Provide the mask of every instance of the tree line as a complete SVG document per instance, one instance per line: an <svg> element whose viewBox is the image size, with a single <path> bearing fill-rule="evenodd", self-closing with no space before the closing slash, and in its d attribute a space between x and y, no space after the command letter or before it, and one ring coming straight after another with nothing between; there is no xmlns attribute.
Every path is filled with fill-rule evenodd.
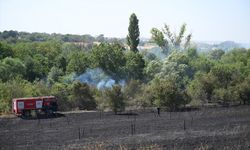
<svg viewBox="0 0 250 150"><path fill-rule="evenodd" d="M140 51L137 46L140 42L139 21L136 15L132 14L129 19L128 35L126 44L116 39L111 40L103 37L103 34L95 38L88 35L81 36L75 35L68 35L37 33L29 33L13 31L8 31L0 32L0 113L9 113L11 110L11 98L47 95L53 95L57 96L60 109L64 111L75 109L111 109L115 112L121 111L127 108L142 108L155 106L160 107L165 107L171 111L175 111L188 104L194 106L201 106L210 103L224 104L237 103L245 104L250 102L250 50L242 48L231 50L225 53L223 50L218 49L212 50L207 53L199 53L195 47L190 46L191 34L186 35L186 24L183 24L178 34L171 32L169 26L165 25L162 31L153 27L151 31L152 37L152 41L158 45L164 55L164 58L159 58L153 53L147 50ZM99 89L95 86L89 84L85 82L81 82L75 78L85 73L90 68L99 68L102 70L115 81L112 87ZM118 84L121 80L125 81L124 85ZM83 42L90 43L90 46L81 44ZM93 44L94 41L98 41L98 44Z"/></svg>

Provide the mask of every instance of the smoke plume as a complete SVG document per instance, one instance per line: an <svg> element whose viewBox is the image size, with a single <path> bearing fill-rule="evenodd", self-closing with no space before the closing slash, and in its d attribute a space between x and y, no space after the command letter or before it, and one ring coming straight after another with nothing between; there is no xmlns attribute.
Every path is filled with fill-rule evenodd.
<svg viewBox="0 0 250 150"><path fill-rule="evenodd" d="M74 80L79 80L80 82L89 84L89 85L97 87L99 89L110 88L115 84L121 84L119 85L124 86L125 84L125 80L116 81L105 73L102 69L98 68L94 68L96 69L87 69L86 72L74 78Z"/></svg>

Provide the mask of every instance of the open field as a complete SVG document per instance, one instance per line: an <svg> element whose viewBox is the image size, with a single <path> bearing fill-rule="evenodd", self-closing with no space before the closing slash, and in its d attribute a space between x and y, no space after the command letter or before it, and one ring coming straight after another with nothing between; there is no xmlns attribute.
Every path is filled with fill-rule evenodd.
<svg viewBox="0 0 250 150"><path fill-rule="evenodd" d="M229 108L208 108L197 111L187 112L162 112L160 116L153 112L137 112L137 115L114 115L109 112L105 113L95 112L67 113L63 117L44 119L35 119L25 120L18 118L0 118L0 148L5 150L8 149L92 149L141 149L145 148L158 149L239 149L245 150L250 148L250 106L238 106Z"/></svg>

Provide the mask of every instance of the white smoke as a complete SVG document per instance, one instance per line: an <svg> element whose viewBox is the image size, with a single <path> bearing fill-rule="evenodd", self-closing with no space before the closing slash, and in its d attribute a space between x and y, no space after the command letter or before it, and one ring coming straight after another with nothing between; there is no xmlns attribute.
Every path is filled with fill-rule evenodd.
<svg viewBox="0 0 250 150"><path fill-rule="evenodd" d="M94 68L96 69L87 69L86 72L74 78L74 80L78 80L83 83L86 83L93 86L97 87L99 89L110 88L115 84L116 84L116 81L105 73L102 69L98 68ZM117 84L124 86L125 84L125 80L119 80L121 81L117 81Z"/></svg>

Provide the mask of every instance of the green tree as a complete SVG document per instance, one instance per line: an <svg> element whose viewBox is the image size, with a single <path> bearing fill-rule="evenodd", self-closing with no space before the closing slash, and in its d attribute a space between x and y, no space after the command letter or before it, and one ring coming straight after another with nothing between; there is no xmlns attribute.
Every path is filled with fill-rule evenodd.
<svg viewBox="0 0 250 150"><path fill-rule="evenodd" d="M49 84L53 84L54 82L58 82L59 81L59 77L63 75L63 72L60 68L56 67L52 67L49 73L48 74L47 78L49 83Z"/></svg>
<svg viewBox="0 0 250 150"><path fill-rule="evenodd" d="M112 78L116 80L123 79L124 75L124 67L126 63L126 59L123 52L125 49L121 45L117 43L111 44L106 43L102 43L99 45L94 47L91 53L92 64L93 66L91 67L98 67L102 69L109 75L113 77Z"/></svg>
<svg viewBox="0 0 250 150"><path fill-rule="evenodd" d="M184 89L186 88L186 85L192 77L193 76L193 72L190 66L189 65L189 60L187 56L184 52L179 52L175 51L170 54L168 58L165 59L163 64L159 73L155 74L155 77L161 78L163 79L174 80L178 86L179 88Z"/></svg>
<svg viewBox="0 0 250 150"><path fill-rule="evenodd" d="M217 85L216 84L216 79L213 75L205 73L197 72L195 75L194 79L190 82L187 88L187 92L188 94L196 104L202 104L202 105L212 101L213 92Z"/></svg>
<svg viewBox="0 0 250 150"><path fill-rule="evenodd" d="M221 58L225 53L223 50L219 49L214 49L216 50L212 50L209 54L209 58L210 58L214 60L220 60Z"/></svg>
<svg viewBox="0 0 250 150"><path fill-rule="evenodd" d="M153 28L151 31L152 37L151 37L154 42L161 48L162 48L163 52L166 53L168 52L164 52L168 50L168 41L164 39L164 35L163 32L162 32L158 29L157 28Z"/></svg>
<svg viewBox="0 0 250 150"><path fill-rule="evenodd" d="M236 83L241 79L241 75L240 70L238 66L234 64L235 65L225 64L217 64L211 69L210 73L217 79L217 83L222 87L228 88L226 87Z"/></svg>
<svg viewBox="0 0 250 150"><path fill-rule="evenodd" d="M39 79L44 78L46 77L50 69L49 65L49 61L47 57L46 57L41 54L36 54L35 56L34 54L33 60L34 64L33 68L36 75L37 74Z"/></svg>
<svg viewBox="0 0 250 150"><path fill-rule="evenodd" d="M72 109L73 104L71 104L69 100L69 96L71 91L70 90L70 85L61 83L56 82L58 83L53 84L51 88L51 94L57 97L58 99L58 104L60 111L66 111Z"/></svg>
<svg viewBox="0 0 250 150"><path fill-rule="evenodd" d="M68 62L67 68L67 72L69 73L74 72L79 75L80 74L84 73L89 66L90 66L90 62L89 57L86 53L82 52L77 52L73 53L70 57L69 64ZM61 65L65 65L63 64L58 64L59 66ZM63 59L60 61L64 61ZM61 66L62 68L65 66Z"/></svg>
<svg viewBox="0 0 250 150"><path fill-rule="evenodd" d="M188 48L187 51L187 57L191 60L198 58L198 56L197 49L195 48Z"/></svg>
<svg viewBox="0 0 250 150"><path fill-rule="evenodd" d="M67 66L67 62L66 57L62 56L64 55L58 55L60 56L56 57L55 62L55 66L61 69L62 69L63 72L66 72Z"/></svg>
<svg viewBox="0 0 250 150"><path fill-rule="evenodd" d="M51 41L46 42L42 42L38 44L36 48L38 52L38 53L42 55L48 59L48 66L50 69L53 65L54 67L55 60L57 56L61 53L61 42L59 42L51 40Z"/></svg>
<svg viewBox="0 0 250 150"><path fill-rule="evenodd" d="M119 85L115 85L110 89L106 89L105 94L108 100L109 107L113 110L116 115L118 111L123 111L125 108L124 96L121 90L121 86Z"/></svg>
<svg viewBox="0 0 250 150"><path fill-rule="evenodd" d="M185 100L186 100L185 96L186 96L178 87L175 82L170 80L159 79L155 78L152 83L152 87L153 93L155 93L154 99L154 103L159 107L166 107L171 111L176 111L183 103L183 105L187 103Z"/></svg>
<svg viewBox="0 0 250 150"><path fill-rule="evenodd" d="M137 90L136 88L136 95L134 96L135 98L134 97L135 102L135 106L139 107L140 108L152 107L154 105L155 95L154 91L152 90L152 86L149 84L141 84L138 88Z"/></svg>
<svg viewBox="0 0 250 150"><path fill-rule="evenodd" d="M237 90L238 88L239 96L242 103L243 101L243 104L250 103L250 75L248 75L243 81L243 82L237 85Z"/></svg>
<svg viewBox="0 0 250 150"><path fill-rule="evenodd" d="M230 51L224 55L223 55L221 59L223 63L225 63L232 64L237 62L241 62L245 65L247 65L248 57L249 59L248 54L249 53L246 49L242 48L237 48L239 49L234 49Z"/></svg>
<svg viewBox="0 0 250 150"><path fill-rule="evenodd" d="M126 71L126 75L127 79L137 79L142 80L144 77L144 73L143 75L145 64L145 62L141 54L140 53L136 53L129 51L130 52L126 53L126 67L125 65Z"/></svg>
<svg viewBox="0 0 250 150"><path fill-rule="evenodd" d="M155 28L153 28L151 29L152 39L158 46L162 48L164 54L168 55L169 54L174 50L177 49L177 50L181 49L185 49L189 46L192 35L190 34L189 33L186 37L184 35L186 30L186 24L183 24L180 29L180 31L178 35L176 33L172 33L169 28L169 26L165 24L165 25L161 32L159 29ZM185 42L184 43L182 47L182 44L184 36L185 38Z"/></svg>
<svg viewBox="0 0 250 150"><path fill-rule="evenodd" d="M71 52L72 53L78 52L83 50L81 46L73 43L63 43L61 47L61 52L62 50L61 55L68 59L68 56L71 56Z"/></svg>
<svg viewBox="0 0 250 150"><path fill-rule="evenodd" d="M207 73L210 72L211 68L214 66L214 62L209 59L205 56L200 56L196 59L191 59L191 61L189 63L193 70L196 71L203 72Z"/></svg>
<svg viewBox="0 0 250 150"><path fill-rule="evenodd" d="M223 88L218 88L214 89L212 97L214 103L215 102L223 104L229 104L231 102L239 101L239 97L237 91L238 90L234 87L230 86L231 87L227 87L227 89Z"/></svg>
<svg viewBox="0 0 250 150"><path fill-rule="evenodd" d="M145 68L145 74L148 81L152 80L155 76L157 74L161 71L163 63L161 62L163 61L156 60L152 60L154 61L150 61Z"/></svg>
<svg viewBox="0 0 250 150"><path fill-rule="evenodd" d="M128 81L126 85L124 86L123 90L124 96L126 99L127 104L128 106L132 106L132 107L137 105L136 102L136 100L135 99L138 94L140 94L141 90L141 84L142 84L140 80L135 80L131 79L133 80Z"/></svg>
<svg viewBox="0 0 250 150"><path fill-rule="evenodd" d="M8 44L4 42L0 42L0 60L6 57L13 57L14 53L12 49Z"/></svg>
<svg viewBox="0 0 250 150"><path fill-rule="evenodd" d="M0 60L0 80L5 81L12 79L13 79L18 76L22 78L23 76L24 78L26 68L22 61L20 59L16 58L11 58L7 57L3 59L2 62Z"/></svg>
<svg viewBox="0 0 250 150"><path fill-rule="evenodd" d="M36 79L42 78L44 73L39 71L40 70L36 68L42 67L41 66L41 64L39 64L39 62L33 59L31 56L27 55L24 59L24 65L28 68L27 70L26 68L25 79L32 82L33 81Z"/></svg>
<svg viewBox="0 0 250 150"><path fill-rule="evenodd" d="M71 86L71 90L69 98L73 106L71 106L76 108L83 109L91 110L96 108L96 103L90 89L89 85L86 83L82 83L78 81L75 81Z"/></svg>
<svg viewBox="0 0 250 150"><path fill-rule="evenodd" d="M136 18L138 17L133 13L133 15L132 13L129 20L129 24L128 31L129 32L127 38L127 43L130 48L130 50L134 52L138 52L138 51L137 47L140 41L139 36L140 35L138 23L140 21Z"/></svg>

